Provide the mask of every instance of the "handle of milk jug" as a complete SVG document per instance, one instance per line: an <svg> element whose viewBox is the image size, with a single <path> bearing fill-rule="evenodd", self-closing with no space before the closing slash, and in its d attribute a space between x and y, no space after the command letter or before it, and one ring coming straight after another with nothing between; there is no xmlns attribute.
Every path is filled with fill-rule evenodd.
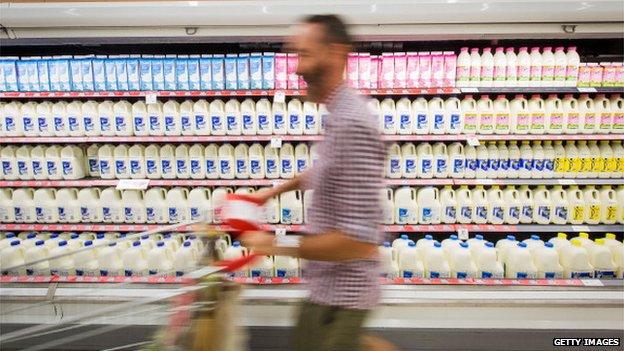
<svg viewBox="0 0 624 351"><path fill-rule="evenodd" d="M160 188L159 191L160 192L161 192L163 198L166 198L167 193L165 189L164 188Z"/></svg>
<svg viewBox="0 0 624 351"><path fill-rule="evenodd" d="M439 199L439 190L438 188L434 188L434 197L437 202Z"/></svg>
<svg viewBox="0 0 624 351"><path fill-rule="evenodd" d="M417 193L416 189L414 188L410 188L411 196L411 200L416 201Z"/></svg>
<svg viewBox="0 0 624 351"><path fill-rule="evenodd" d="M182 188L185 196L185 198L189 199L188 198L189 192L188 188Z"/></svg>
<svg viewBox="0 0 624 351"><path fill-rule="evenodd" d="M296 200L301 201L301 192L300 190L296 190L295 192L295 196Z"/></svg>
<svg viewBox="0 0 624 351"><path fill-rule="evenodd" d="M99 198L101 194L101 190L98 188L93 188L96 193L97 193L97 197Z"/></svg>
<svg viewBox="0 0 624 351"><path fill-rule="evenodd" d="M393 200L393 193L392 189L388 188L386 190L387 199L391 201Z"/></svg>

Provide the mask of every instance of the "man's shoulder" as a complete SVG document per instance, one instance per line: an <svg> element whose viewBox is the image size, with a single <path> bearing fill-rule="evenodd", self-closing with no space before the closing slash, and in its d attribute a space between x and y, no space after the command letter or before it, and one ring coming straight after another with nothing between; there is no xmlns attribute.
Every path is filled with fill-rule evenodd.
<svg viewBox="0 0 624 351"><path fill-rule="evenodd" d="M347 88L341 96L343 98L336 103L336 113L340 115L339 119L345 122L346 125L359 125L371 127L375 127L376 123L375 118L368 106L368 100L363 96L356 93L353 89Z"/></svg>

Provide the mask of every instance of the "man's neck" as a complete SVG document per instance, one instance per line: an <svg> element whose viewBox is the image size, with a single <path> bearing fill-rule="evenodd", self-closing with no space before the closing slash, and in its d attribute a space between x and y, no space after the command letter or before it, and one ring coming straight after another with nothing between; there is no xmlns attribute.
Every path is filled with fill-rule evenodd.
<svg viewBox="0 0 624 351"><path fill-rule="evenodd" d="M339 86L344 83L344 80L341 73L333 73L328 75L324 79L319 80L319 84L318 88L314 89L313 95L317 98L315 100L319 103L327 103L327 101L330 96L335 90Z"/></svg>

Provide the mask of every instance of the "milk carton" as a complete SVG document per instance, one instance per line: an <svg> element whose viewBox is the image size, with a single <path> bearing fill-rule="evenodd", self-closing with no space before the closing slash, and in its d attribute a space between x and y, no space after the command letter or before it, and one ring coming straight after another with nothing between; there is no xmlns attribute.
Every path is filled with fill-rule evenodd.
<svg viewBox="0 0 624 351"><path fill-rule="evenodd" d="M45 152L45 148L40 145L32 148L30 155L33 175L32 179L38 180L47 179L46 163Z"/></svg>
<svg viewBox="0 0 624 351"><path fill-rule="evenodd" d="M466 158L464 154L464 148L462 143L456 142L448 145L449 165L449 175L453 178L464 178Z"/></svg>
<svg viewBox="0 0 624 351"><path fill-rule="evenodd" d="M379 247L379 252L380 260L382 267L382 276L391 279L398 277L399 273L399 268L396 257L396 254L391 245L390 242L384 242L382 246Z"/></svg>
<svg viewBox="0 0 624 351"><path fill-rule="evenodd" d="M274 263L272 257L263 255L256 259L250 266L250 276L253 277L265 278L269 278L274 276Z"/></svg>
<svg viewBox="0 0 624 351"><path fill-rule="evenodd" d="M448 258L452 253L453 251L459 249L461 244L464 242L460 240L459 240L457 236L458 235L452 235L448 238L443 240L441 244Z"/></svg>
<svg viewBox="0 0 624 351"><path fill-rule="evenodd" d="M279 152L280 156L280 177L288 179L289 178L293 178L295 173L295 167L294 150L291 144L288 143L283 145Z"/></svg>
<svg viewBox="0 0 624 351"><path fill-rule="evenodd" d="M271 52L264 52L262 56L262 89L275 89L275 73L274 69L275 63L275 54Z"/></svg>
<svg viewBox="0 0 624 351"><path fill-rule="evenodd" d="M38 129L36 128L37 114L36 112L37 104L33 102L28 102L24 104L14 101L4 105L4 107L1 111L0 116L0 135L7 136L19 136L23 135L28 136L34 136L38 135Z"/></svg>
<svg viewBox="0 0 624 351"><path fill-rule="evenodd" d="M14 221L18 223L35 223L37 218L36 214L34 198L34 190L30 188L21 189L15 189L12 194L12 201L13 209ZM11 203L5 200L5 202L7 205Z"/></svg>
<svg viewBox="0 0 624 351"><path fill-rule="evenodd" d="M129 170L130 178L137 179L142 179L146 177L145 156L145 147L139 144L134 145L128 149L128 156L127 163Z"/></svg>
<svg viewBox="0 0 624 351"><path fill-rule="evenodd" d="M89 250L81 251L72 256L73 260L73 265L75 272L77 276L99 276L99 267L97 259L97 251L100 249L91 249ZM84 248L89 248L93 246L93 241L88 240L84 242Z"/></svg>
<svg viewBox="0 0 624 351"><path fill-rule="evenodd" d="M438 189L433 187L426 187L418 189L417 195L417 201L419 205L419 211L418 222L421 224L436 224L440 223L440 197Z"/></svg>
<svg viewBox="0 0 624 351"><path fill-rule="evenodd" d="M426 278L451 278L451 270L441 245L439 242L435 242L431 250L429 250L425 256L424 265Z"/></svg>
<svg viewBox="0 0 624 351"><path fill-rule="evenodd" d="M394 195L395 207L395 220L394 220L396 224L418 224L418 206L416 200L416 190L412 188L407 187L403 187L396 190Z"/></svg>
<svg viewBox="0 0 624 351"><path fill-rule="evenodd" d="M68 135L73 136L83 136L85 132L83 123L82 114L82 102L78 101L73 101L66 106L67 125L68 129Z"/></svg>
<svg viewBox="0 0 624 351"><path fill-rule="evenodd" d="M260 144L254 142L249 149L249 177L253 179L260 179L264 178L265 174L265 170L264 149Z"/></svg>
<svg viewBox="0 0 624 351"><path fill-rule="evenodd" d="M457 57L457 62L456 83L458 87L464 87L469 86L470 78L471 60L471 56L469 52L469 47L462 47L459 54ZM409 58L408 63L409 65Z"/></svg>
<svg viewBox="0 0 624 351"><path fill-rule="evenodd" d="M113 177L119 179L126 179L130 177L130 170L128 156L128 147L122 144L115 147L113 151Z"/></svg>
<svg viewBox="0 0 624 351"><path fill-rule="evenodd" d="M505 54L505 48L501 47L497 47L495 53L493 57L493 81L492 86L499 87L506 86L506 76L507 62L507 58Z"/></svg>
<svg viewBox="0 0 624 351"><path fill-rule="evenodd" d="M170 100L163 104L162 109L164 125L164 135L181 135L180 110L180 106L178 102L174 100Z"/></svg>
<svg viewBox="0 0 624 351"><path fill-rule="evenodd" d="M189 149L187 145L181 144L176 147L175 152L175 174L176 178L181 179L186 179L190 178L191 173L189 155ZM196 149L197 152L201 154L200 150Z"/></svg>
<svg viewBox="0 0 624 351"><path fill-rule="evenodd" d="M583 196L585 204L586 222L588 224L596 224L600 223L601 215L601 208L600 195L597 189L593 186L587 186L583 192Z"/></svg>
<svg viewBox="0 0 624 351"><path fill-rule="evenodd" d="M403 249L398 253L398 257L399 275L403 278L419 278L423 277L424 273L424 268L422 263L419 258L418 251L416 247L416 243L410 240L407 247Z"/></svg>
<svg viewBox="0 0 624 351"><path fill-rule="evenodd" d="M429 105L424 98L420 97L412 102L412 115L414 119L414 134L428 134L431 129L433 123L433 119L429 112Z"/></svg>
<svg viewBox="0 0 624 351"><path fill-rule="evenodd" d="M433 150L430 144L426 143L421 143L417 148L418 161L417 168L417 174L419 178L432 178L434 173L433 164Z"/></svg>
<svg viewBox="0 0 624 351"><path fill-rule="evenodd" d="M190 215L189 205L187 200L188 196L188 189L184 188L177 187L170 189L167 193L166 200L168 204L168 215L170 223L176 223L185 222L189 220L189 213Z"/></svg>
<svg viewBox="0 0 624 351"><path fill-rule="evenodd" d="M387 174L389 178L397 178L401 177L406 178L415 178L417 174L416 167L417 160L416 149L413 143L404 143L399 150L398 147L398 143L393 145L390 151L390 157L388 161ZM400 163L400 173L396 171L397 163Z"/></svg>
<svg viewBox="0 0 624 351"><path fill-rule="evenodd" d="M122 201L124 209L124 223L147 223L146 212L146 208L143 197L143 193L138 190L124 190L122 193Z"/></svg>
<svg viewBox="0 0 624 351"><path fill-rule="evenodd" d="M263 89L262 84L263 79L262 64L262 53L251 53L250 55L249 64L250 86L251 89Z"/></svg>
<svg viewBox="0 0 624 351"><path fill-rule="evenodd" d="M285 192L280 195L281 221L282 224L303 224L303 201L301 191L295 190L296 191Z"/></svg>
<svg viewBox="0 0 624 351"><path fill-rule="evenodd" d="M412 134L414 127L414 120L412 114L411 107L412 105L408 98L401 98L396 104L396 110L395 115L398 123L397 128L397 134ZM385 126L385 120L384 122L384 128Z"/></svg>
<svg viewBox="0 0 624 351"><path fill-rule="evenodd" d="M484 190L482 186L478 186L472 190L472 198L474 202L475 206L475 214L474 219L475 223L486 223L488 220L488 214L491 210L492 204L488 202L487 195L486 191Z"/></svg>
<svg viewBox="0 0 624 351"><path fill-rule="evenodd" d="M575 238L570 241L571 245L561 250L560 262L564 269L564 278L570 278L574 279L583 278L594 278L594 268L589 261L589 256L586 249L582 247L580 240Z"/></svg>
<svg viewBox="0 0 624 351"><path fill-rule="evenodd" d="M506 72L506 79L505 86L518 86L519 70L518 57L515 53L513 48L508 48L505 50L506 54L507 67ZM525 67L527 66L522 66Z"/></svg>
<svg viewBox="0 0 624 351"><path fill-rule="evenodd" d="M533 191L534 203L534 208L533 219L535 223L542 224L549 224L552 219L552 204L550 198L550 194L547 189L543 186L539 186Z"/></svg>
<svg viewBox="0 0 624 351"><path fill-rule="evenodd" d="M99 267L99 274L102 276L123 276L124 274L123 263L116 243L112 243L107 246L101 247L97 250L96 254L97 258L97 264Z"/></svg>
<svg viewBox="0 0 624 351"><path fill-rule="evenodd" d="M506 273L506 278L517 279L535 279L537 276L537 269L534 264L529 250L524 242L521 242L516 245L511 247L507 250L505 267Z"/></svg>
<svg viewBox="0 0 624 351"><path fill-rule="evenodd" d="M397 144L399 143L395 143L390 146L389 150L389 154L386 165L386 177L391 178L400 178L402 171L402 162L401 147ZM405 146L406 150L410 150L410 146Z"/></svg>
<svg viewBox="0 0 624 351"><path fill-rule="evenodd" d="M249 147L245 144L238 144L234 150L235 177L238 179L245 179L249 178Z"/></svg>
<svg viewBox="0 0 624 351"><path fill-rule="evenodd" d="M596 112L595 101L586 94L581 94L578 100L580 116L579 120L580 119L583 123L580 132L587 134L593 133L597 130L599 123L598 118Z"/></svg>
<svg viewBox="0 0 624 351"><path fill-rule="evenodd" d="M239 54L237 61L237 69L238 89L250 89L249 63L249 54Z"/></svg>
<svg viewBox="0 0 624 351"><path fill-rule="evenodd" d="M17 161L15 153L15 147L11 146L7 146L0 150L0 161L2 164L2 175L4 179L9 180L15 180L19 178L19 172L17 164Z"/></svg>
<svg viewBox="0 0 624 351"><path fill-rule="evenodd" d="M25 260L32 261L40 260L48 257L48 251L43 240L36 240L35 245L29 248L24 251L24 256ZM49 261L43 261L31 266L26 268L26 274L28 275L41 276L50 274L49 267ZM14 263L7 265L16 265ZM14 272L15 274L20 272ZM15 251L12 252L15 254Z"/></svg>
<svg viewBox="0 0 624 351"><path fill-rule="evenodd" d="M125 276L146 276L148 273L148 264L145 253L140 241L135 241L130 248L124 251L122 255L122 258Z"/></svg>
<svg viewBox="0 0 624 351"><path fill-rule="evenodd" d="M179 112L180 117L178 122L174 122L180 124L180 131L181 135L194 135L195 133L193 119L194 121L194 111L193 113L194 106L194 102L190 100L185 100L181 105L180 103Z"/></svg>
<svg viewBox="0 0 624 351"><path fill-rule="evenodd" d="M458 222L462 224L469 224L473 223L475 215L475 205L472 199L472 195L469 189L465 186L461 186L456 192L458 208Z"/></svg>
<svg viewBox="0 0 624 351"><path fill-rule="evenodd" d="M280 197L276 196L271 198L265 203L264 208L264 221L267 223L275 224L280 222L281 211L280 209L279 198ZM304 194L304 220L307 220L307 207L311 198L313 190L306 190Z"/></svg>
<svg viewBox="0 0 624 351"><path fill-rule="evenodd" d="M54 223L58 222L58 215L56 203L56 189L41 188L36 190L33 195L33 199L35 206L36 222L41 223Z"/></svg>
<svg viewBox="0 0 624 351"><path fill-rule="evenodd" d="M215 135L225 135L227 132L227 122L226 118L225 105L222 100L216 99L210 103L210 134ZM239 116L234 115L234 119L233 123L236 124L236 117L240 118L240 114ZM240 128L240 123L238 123L237 129Z"/></svg>
<svg viewBox="0 0 624 351"><path fill-rule="evenodd" d="M100 195L100 202L102 213L102 218L103 222L108 223L123 223L125 220L121 191L111 187L103 190Z"/></svg>
<svg viewBox="0 0 624 351"><path fill-rule="evenodd" d="M610 103L612 111L613 117L612 132L617 133L621 133L624 129L624 100L620 94L613 94L610 99Z"/></svg>
<svg viewBox="0 0 624 351"><path fill-rule="evenodd" d="M489 155L488 148L483 144L476 146L476 178L486 178L488 173L489 165Z"/></svg>
<svg viewBox="0 0 624 351"><path fill-rule="evenodd" d="M617 201L616 191L609 186L604 186L599 189L600 209L600 223L605 224L615 224L617 220L617 212L618 208Z"/></svg>
<svg viewBox="0 0 624 351"><path fill-rule="evenodd" d="M162 176L162 167L160 159L160 148L154 144L149 144L145 149L145 158L144 156L145 164L145 173L148 179L160 179Z"/></svg>
<svg viewBox="0 0 624 351"><path fill-rule="evenodd" d="M85 165L86 164L84 155L82 149L76 146L67 146L62 149L60 154L61 158L62 173L63 179L79 179L85 177L86 174Z"/></svg>
<svg viewBox="0 0 624 351"><path fill-rule="evenodd" d="M280 177L281 165L278 149L270 146L268 143L264 150L265 168L266 178L275 179Z"/></svg>
<svg viewBox="0 0 624 351"><path fill-rule="evenodd" d="M273 134L274 124L274 119L272 107L270 102L265 98L259 100L256 104L256 110L258 122L257 121L259 135L269 135Z"/></svg>
<svg viewBox="0 0 624 351"><path fill-rule="evenodd" d="M470 51L470 80L468 86L480 86L481 76L481 57L479 54L479 48L472 48Z"/></svg>
<svg viewBox="0 0 624 351"><path fill-rule="evenodd" d="M210 109L209 104L204 100L202 99L197 101L193 105L193 111L191 117L191 122L193 131L195 135L209 135L211 131L211 127L209 123L209 119ZM184 122L183 118L181 122Z"/></svg>
<svg viewBox="0 0 624 351"><path fill-rule="evenodd" d="M547 242L543 245L539 245L534 249L533 254L534 263L537 269L537 278L546 279L563 279L563 268L559 262L559 255L552 242Z"/></svg>
<svg viewBox="0 0 624 351"><path fill-rule="evenodd" d="M32 170L31 153L32 147L24 145L16 149L14 154L15 156L15 170L17 173L17 177L22 180L33 179L34 175ZM8 162L8 166L12 168L13 166L13 160L10 154L11 147L9 151L8 155L2 156L5 152L0 150L0 162L4 162ZM0 179L7 176L4 173L4 163L3 164L3 172L0 172Z"/></svg>
<svg viewBox="0 0 624 351"><path fill-rule="evenodd" d="M53 124L52 109L53 104L48 101L44 101L36 105L37 130L39 136L54 136L53 128Z"/></svg>
<svg viewBox="0 0 624 351"><path fill-rule="evenodd" d="M487 219L488 223L495 224L502 224L504 221L505 213L509 211L507 211L507 204L504 200L503 193L498 186L493 186L487 193L487 197L489 201L490 206L487 215Z"/></svg>
<svg viewBox="0 0 624 351"><path fill-rule="evenodd" d="M434 176L437 178L447 178L449 173L448 165L449 163L449 158L446 145L443 143L439 142L433 145L433 152Z"/></svg>
<svg viewBox="0 0 624 351"><path fill-rule="evenodd" d="M446 125L449 123L445 121L444 101L440 97L435 97L429 101L429 105L428 105L430 117L432 119L432 123L430 125L430 132L434 134L443 134L447 131Z"/></svg>
<svg viewBox="0 0 624 351"><path fill-rule="evenodd" d="M172 144L165 144L160 148L159 152L161 169L160 168L161 174L162 179L175 179L176 175L175 164L175 152Z"/></svg>

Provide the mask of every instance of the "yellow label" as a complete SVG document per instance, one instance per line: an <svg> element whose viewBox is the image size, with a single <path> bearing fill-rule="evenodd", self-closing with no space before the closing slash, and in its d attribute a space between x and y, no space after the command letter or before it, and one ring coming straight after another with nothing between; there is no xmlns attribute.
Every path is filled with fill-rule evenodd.
<svg viewBox="0 0 624 351"><path fill-rule="evenodd" d="M581 171L583 168L583 163L582 159L577 157L578 158L570 158L568 159L570 164L569 168L569 172L573 172L577 173Z"/></svg>
<svg viewBox="0 0 624 351"><path fill-rule="evenodd" d="M582 206L574 206L573 210L572 217L574 221L583 221L584 219L584 207Z"/></svg>
<svg viewBox="0 0 624 351"><path fill-rule="evenodd" d="M610 157L612 158L606 158L605 161L605 172L615 172L618 168L618 159L614 157Z"/></svg>
<svg viewBox="0 0 624 351"><path fill-rule="evenodd" d="M607 206L606 211L606 220L609 221L615 221L616 219L617 207L615 206Z"/></svg>
<svg viewBox="0 0 624 351"><path fill-rule="evenodd" d="M624 172L624 157L619 157L618 160L618 170L616 171L620 172Z"/></svg>
<svg viewBox="0 0 624 351"><path fill-rule="evenodd" d="M593 169L594 172L604 172L605 170L606 158L599 157L595 157L597 158L594 158Z"/></svg>
<svg viewBox="0 0 624 351"><path fill-rule="evenodd" d="M564 157L560 157L555 159L555 171L558 172L562 173L564 172L568 172L570 167L570 163L568 159ZM617 168L617 164L616 162L616 166Z"/></svg>
<svg viewBox="0 0 624 351"><path fill-rule="evenodd" d="M592 220L599 220L600 216L600 206L598 205L590 205L589 211L589 219Z"/></svg>
<svg viewBox="0 0 624 351"><path fill-rule="evenodd" d="M593 159L590 157L585 157L587 158L582 158L582 172L591 172L593 168Z"/></svg>

